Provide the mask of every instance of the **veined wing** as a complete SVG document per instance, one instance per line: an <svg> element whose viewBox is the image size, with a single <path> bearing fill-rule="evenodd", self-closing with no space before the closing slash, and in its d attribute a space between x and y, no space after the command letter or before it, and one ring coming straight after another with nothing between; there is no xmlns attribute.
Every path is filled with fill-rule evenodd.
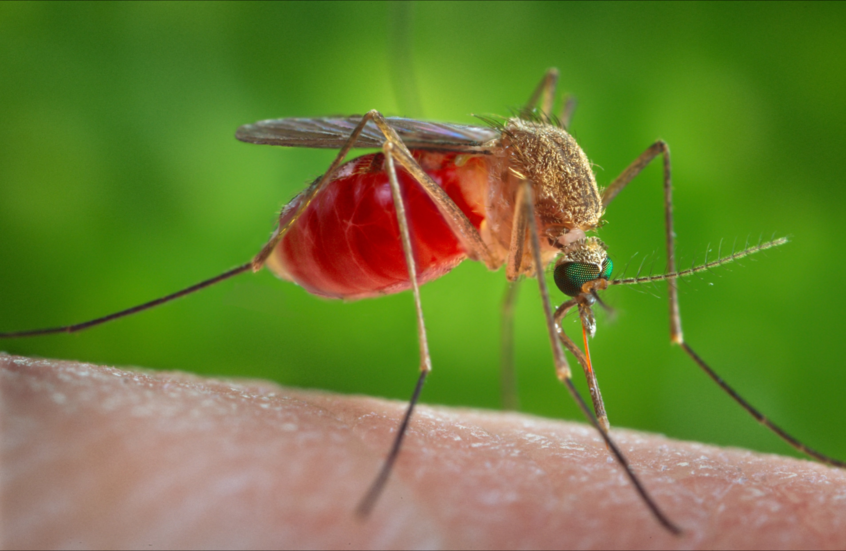
<svg viewBox="0 0 846 551"><path fill-rule="evenodd" d="M294 147L338 149L342 147L360 121L362 116L342 117L270 119L242 126L236 131L236 138L244 142ZM490 152L491 147L485 144L500 136L500 131L494 128L457 124L422 121L397 117L387 117L387 122L397 133L409 149L421 149L443 151L468 152L484 154ZM357 148L381 148L385 138L375 124L370 120L353 146Z"/></svg>

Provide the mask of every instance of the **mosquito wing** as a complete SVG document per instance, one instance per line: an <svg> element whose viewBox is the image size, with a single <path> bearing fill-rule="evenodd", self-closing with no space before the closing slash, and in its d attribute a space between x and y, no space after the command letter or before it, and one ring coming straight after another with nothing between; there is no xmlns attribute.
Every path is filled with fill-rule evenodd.
<svg viewBox="0 0 846 551"><path fill-rule="evenodd" d="M337 149L343 146L361 120L361 116L344 117L271 119L242 126L236 132L236 139L250 143L296 147ZM416 120L389 116L386 121L397 133L409 149L483 153L489 153L492 148L490 142L500 136L500 131L494 128ZM358 148L380 148L384 141L384 137L372 120L365 127L353 147Z"/></svg>

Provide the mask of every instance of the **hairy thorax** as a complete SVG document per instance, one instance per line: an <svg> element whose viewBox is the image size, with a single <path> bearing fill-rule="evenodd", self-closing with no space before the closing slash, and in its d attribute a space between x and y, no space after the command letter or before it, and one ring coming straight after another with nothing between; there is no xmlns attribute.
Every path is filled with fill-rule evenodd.
<svg viewBox="0 0 846 551"><path fill-rule="evenodd" d="M596 229L603 213L601 198L590 163L585 154L572 136L563 129L552 125L512 118L505 127L503 142L511 152L510 169L518 178L522 177L531 180L534 184L536 213L542 225L541 232L559 227L569 230L578 229L585 231Z"/></svg>
<svg viewBox="0 0 846 551"><path fill-rule="evenodd" d="M526 179L532 183L536 216L541 236L542 259L545 265L571 244L583 239L587 231L595 230L600 223L603 212L601 197L588 159L575 140L564 129L545 123L511 118L502 127L502 136L496 149L499 153L491 160L490 177L486 205L487 217L482 229L483 238L499 262L504 262L509 248L515 213L516 191ZM529 248L525 248L520 273L531 276L535 272Z"/></svg>

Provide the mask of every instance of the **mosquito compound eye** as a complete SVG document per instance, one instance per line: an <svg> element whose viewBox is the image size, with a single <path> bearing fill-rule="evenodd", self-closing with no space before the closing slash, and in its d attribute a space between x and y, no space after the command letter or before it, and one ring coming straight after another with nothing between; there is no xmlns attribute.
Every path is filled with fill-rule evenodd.
<svg viewBox="0 0 846 551"><path fill-rule="evenodd" d="M606 258L602 266L601 271L596 264L576 262L566 262L561 264L555 268L554 275L555 283L562 292L569 296L576 296L582 293L582 286L586 283L600 278L605 279L609 279L613 269L613 264L611 260Z"/></svg>
<svg viewBox="0 0 846 551"><path fill-rule="evenodd" d="M602 270L600 276L601 278L606 279L610 279L611 275L613 271L613 263L610 258L606 258L603 264Z"/></svg>
<svg viewBox="0 0 846 551"><path fill-rule="evenodd" d="M582 293L582 286L583 284L596 279L600 276L600 272L597 266L593 264L576 262L565 262L556 267L554 273L554 279L559 289L568 296L576 296Z"/></svg>

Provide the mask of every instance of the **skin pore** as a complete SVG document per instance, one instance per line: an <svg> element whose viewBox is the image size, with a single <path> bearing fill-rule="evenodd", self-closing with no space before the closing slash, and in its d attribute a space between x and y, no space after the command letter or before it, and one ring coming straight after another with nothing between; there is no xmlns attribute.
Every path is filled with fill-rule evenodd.
<svg viewBox="0 0 846 551"><path fill-rule="evenodd" d="M0 519L0 545L5 548L182 548L296 547L301 548L619 548L846 548L846 472L813 462L671 440L661 436L614 428L612 433L659 505L685 532L678 538L663 530L639 499L593 429L585 424L550 420L514 413L487 412L422 405L417 409L394 473L370 518L361 521L353 513L387 451L405 404L381 399L288 389L263 381L221 381L175 372L158 372L0 355Z"/></svg>

